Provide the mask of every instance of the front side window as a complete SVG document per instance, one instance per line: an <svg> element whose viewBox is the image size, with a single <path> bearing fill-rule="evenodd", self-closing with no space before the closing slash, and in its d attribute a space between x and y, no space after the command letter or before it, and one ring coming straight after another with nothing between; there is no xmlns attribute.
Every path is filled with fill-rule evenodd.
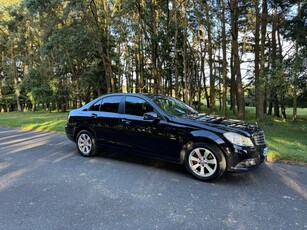
<svg viewBox="0 0 307 230"><path fill-rule="evenodd" d="M152 98L154 102L168 114L171 116L184 116L193 114L197 114L198 112L189 106L182 102L176 99L171 97L159 96L153 96Z"/></svg>
<svg viewBox="0 0 307 230"><path fill-rule="evenodd" d="M89 110L92 111L99 111L100 110L101 100L99 100L99 101L95 103L91 106Z"/></svg>
<svg viewBox="0 0 307 230"><path fill-rule="evenodd" d="M131 96L127 96L126 98L125 107L125 114L128 114L138 116L143 116L145 113L150 112L154 112L154 110L153 108L148 102L141 98Z"/></svg>
<svg viewBox="0 0 307 230"><path fill-rule="evenodd" d="M118 109L122 98L121 96L112 96L104 98L103 97L100 107L100 111L103 112L107 112L118 113Z"/></svg>

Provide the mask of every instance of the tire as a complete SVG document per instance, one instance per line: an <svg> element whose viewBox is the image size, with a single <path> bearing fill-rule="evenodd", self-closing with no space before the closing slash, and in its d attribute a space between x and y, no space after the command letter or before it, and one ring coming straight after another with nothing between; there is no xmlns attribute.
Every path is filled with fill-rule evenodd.
<svg viewBox="0 0 307 230"><path fill-rule="evenodd" d="M79 153L80 153L81 156L86 157L91 157L96 155L97 153L96 141L92 134L88 131L87 130L83 130L78 133L76 141L76 145Z"/></svg>
<svg viewBox="0 0 307 230"><path fill-rule="evenodd" d="M200 143L193 143L186 153L185 158L185 165L189 173L197 179L202 181L209 182L216 180L221 177L224 173L226 169L226 160L221 150L216 146L212 144L199 142Z"/></svg>

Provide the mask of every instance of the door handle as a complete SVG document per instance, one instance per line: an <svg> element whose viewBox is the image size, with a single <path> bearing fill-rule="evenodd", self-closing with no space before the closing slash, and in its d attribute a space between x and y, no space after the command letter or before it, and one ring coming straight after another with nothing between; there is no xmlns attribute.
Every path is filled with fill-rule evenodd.
<svg viewBox="0 0 307 230"><path fill-rule="evenodd" d="M97 114L93 113L92 113L91 117L93 118L97 118L99 116Z"/></svg>
<svg viewBox="0 0 307 230"><path fill-rule="evenodd" d="M131 123L131 121L126 119L121 119L121 122L126 125L130 125Z"/></svg>

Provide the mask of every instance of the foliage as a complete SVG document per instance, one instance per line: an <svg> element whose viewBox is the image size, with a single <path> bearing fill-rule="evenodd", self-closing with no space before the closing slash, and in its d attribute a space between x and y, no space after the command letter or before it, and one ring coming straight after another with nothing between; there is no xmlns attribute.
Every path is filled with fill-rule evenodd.
<svg viewBox="0 0 307 230"><path fill-rule="evenodd" d="M21 85L27 93L27 95L33 104L38 103L44 103L50 101L51 101L52 95L52 91L48 82L44 78L41 74L41 70L32 68L33 69L30 69L27 75Z"/></svg>
<svg viewBox="0 0 307 230"><path fill-rule="evenodd" d="M257 106L257 119L261 120L268 106L270 112L274 104L275 116L279 116L280 105L283 111L286 103L297 101L298 106L302 105L306 86L306 20L307 5L305 1L250 1L211 1L145 0L141 1L97 0L76 0L72 1L58 0L43 1L31 0L20 1L5 1L0 10L1 19L0 24L0 83L1 111L21 110L31 107L34 111L37 105L42 105L47 109L56 109L64 111L68 108L77 107L104 93L125 91L129 92L156 93L171 95L181 99L190 104L205 100L211 112L215 113L215 102L219 102L224 115L231 109L233 113L243 118L245 104ZM226 108L226 100L230 101L230 108Z"/></svg>

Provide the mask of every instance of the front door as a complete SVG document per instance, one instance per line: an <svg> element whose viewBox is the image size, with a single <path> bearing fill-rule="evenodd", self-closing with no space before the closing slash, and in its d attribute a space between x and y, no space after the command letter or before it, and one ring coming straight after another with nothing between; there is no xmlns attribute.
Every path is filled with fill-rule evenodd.
<svg viewBox="0 0 307 230"><path fill-rule="evenodd" d="M123 145L124 145L132 152L138 153L173 161L177 161L179 154L180 150L180 146L177 139L172 136L169 132L169 126L167 121L162 118L154 120L144 120L143 115L148 112L156 112L153 106L148 102L142 98L135 96L126 96L125 101L125 106L124 113L121 117L119 122L122 130L121 141Z"/></svg>

